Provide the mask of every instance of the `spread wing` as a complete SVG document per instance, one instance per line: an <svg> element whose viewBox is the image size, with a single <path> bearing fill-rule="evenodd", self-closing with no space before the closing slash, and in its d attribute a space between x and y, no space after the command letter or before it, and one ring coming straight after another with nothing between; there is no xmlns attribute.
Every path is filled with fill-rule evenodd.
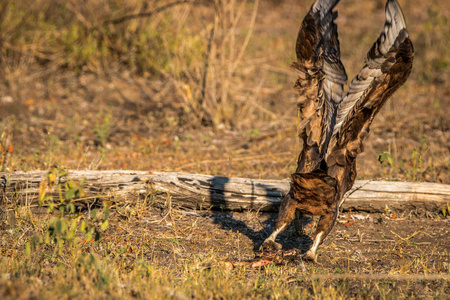
<svg viewBox="0 0 450 300"><path fill-rule="evenodd" d="M327 146L333 130L337 107L342 98L343 88L347 81L347 76L340 58L340 51L336 24L334 22L338 14L332 10L340 0L317 0L312 6L302 23L298 36L296 46L297 61L291 65L299 75L294 87L299 92L298 105L300 114L299 137L303 146L298 159L297 172L310 172L318 168L325 155Z"/></svg>
<svg viewBox="0 0 450 300"><path fill-rule="evenodd" d="M375 116L389 97L406 81L410 74L412 67L414 55L413 46L409 38L404 17L400 7L396 0L388 0L386 6L386 20L383 31L368 53L364 66L351 83L347 94L341 102L337 112L336 123L326 157L327 166L331 167L336 164L344 166L349 158L354 158L362 149L362 141L369 131L369 127Z"/></svg>

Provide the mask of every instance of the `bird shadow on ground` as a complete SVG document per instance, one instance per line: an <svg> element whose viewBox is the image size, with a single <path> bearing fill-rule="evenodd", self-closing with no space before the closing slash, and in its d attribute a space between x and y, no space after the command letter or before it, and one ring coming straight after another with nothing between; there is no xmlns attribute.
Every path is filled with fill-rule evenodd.
<svg viewBox="0 0 450 300"><path fill-rule="evenodd" d="M229 177L214 176L210 185L210 193L211 201L217 203L221 203L219 207L216 206L212 211L212 216L214 220L214 223L220 225L225 230L231 230L235 232L243 234L249 238L253 243L253 251L258 251L262 243L270 234L272 232L277 214L275 213L263 213L271 215L261 222L258 216L258 221L263 228L259 230L255 230L244 221L234 217L227 206L227 199L225 193L226 185L229 181ZM283 250L299 249L303 252L307 251L312 243L311 238L307 235L298 236L296 232L288 229L278 236L277 241L283 246ZM263 185L258 182L258 188L263 188L267 191L266 196L269 197L269 191L273 191L273 187Z"/></svg>

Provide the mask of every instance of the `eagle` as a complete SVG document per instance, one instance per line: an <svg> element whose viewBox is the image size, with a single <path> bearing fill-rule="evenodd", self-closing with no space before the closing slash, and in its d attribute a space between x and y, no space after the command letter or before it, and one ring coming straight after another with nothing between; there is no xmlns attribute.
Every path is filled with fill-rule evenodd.
<svg viewBox="0 0 450 300"><path fill-rule="evenodd" d="M300 27L296 44L296 52L297 60L292 65L298 76L294 86L298 93L297 103L300 117L299 134L301 149L298 158L296 171L291 175L292 179L289 191L282 200L274 230L261 246L262 253L274 253L273 251L282 251L282 246L274 240L294 219L307 215L320 216L312 240L312 247L302 256L306 260L316 261L316 251L334 225L345 194L351 189L356 177L356 156L363 151L363 140L368 135L370 126L376 115L394 92L405 83L411 72L414 56L413 46L408 33L404 16L397 0L388 0L385 9L386 20L382 32L367 54L364 66L349 85L348 91L344 94L344 88L347 84L347 76L340 58L340 47L336 25L337 11L333 10L340 0L315 0Z"/></svg>

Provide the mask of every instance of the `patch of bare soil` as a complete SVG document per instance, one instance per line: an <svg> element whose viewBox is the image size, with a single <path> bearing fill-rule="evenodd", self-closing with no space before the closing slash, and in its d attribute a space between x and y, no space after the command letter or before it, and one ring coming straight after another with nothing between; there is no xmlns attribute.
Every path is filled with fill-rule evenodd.
<svg viewBox="0 0 450 300"><path fill-rule="evenodd" d="M346 212L341 216L331 232L319 249L318 260L316 264L299 260L293 263L293 267L299 267L299 273L306 273L313 268L317 274L340 274L368 276L373 275L405 275L404 278L414 280L415 275L448 274L450 265L450 246L449 219L427 216L423 213L413 212L401 214L363 214ZM129 235L130 246L135 238L142 242L139 255L145 259L166 266L177 264L184 260L213 253L223 261L243 261L253 259L260 245L270 233L276 214L249 212L190 211L178 210L162 211L155 209L144 216L125 222L119 218L112 222L106 238L117 236ZM285 250L296 249L306 252L310 245L310 238L306 235L298 237L292 225L278 239ZM314 221L306 225L306 232L311 231ZM426 286L432 287L434 283L424 280ZM417 285L418 294L422 285Z"/></svg>

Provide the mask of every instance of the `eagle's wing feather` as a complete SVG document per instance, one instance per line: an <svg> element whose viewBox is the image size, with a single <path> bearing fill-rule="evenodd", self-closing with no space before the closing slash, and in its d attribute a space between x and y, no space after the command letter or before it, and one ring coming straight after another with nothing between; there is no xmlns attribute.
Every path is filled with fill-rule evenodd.
<svg viewBox="0 0 450 300"><path fill-rule="evenodd" d="M409 77L412 67L414 52L406 27L405 20L400 7L396 0L388 0L386 7L386 21L383 30L378 39L367 54L365 65L351 83L347 94L342 101L337 111L336 122L326 157L327 166L331 167L336 164L344 165L349 156L354 158L362 149L362 140L367 135L371 122L386 101Z"/></svg>
<svg viewBox="0 0 450 300"><path fill-rule="evenodd" d="M347 80L346 72L340 59L340 51L336 25L334 21L338 14L332 10L340 0L317 0L312 6L302 23L298 36L296 46L297 61L291 64L299 76L294 86L299 93L298 104L300 114L299 137L303 145L298 160L297 172L310 172L318 168L324 156L333 129L336 111L338 104L342 100L343 87Z"/></svg>

